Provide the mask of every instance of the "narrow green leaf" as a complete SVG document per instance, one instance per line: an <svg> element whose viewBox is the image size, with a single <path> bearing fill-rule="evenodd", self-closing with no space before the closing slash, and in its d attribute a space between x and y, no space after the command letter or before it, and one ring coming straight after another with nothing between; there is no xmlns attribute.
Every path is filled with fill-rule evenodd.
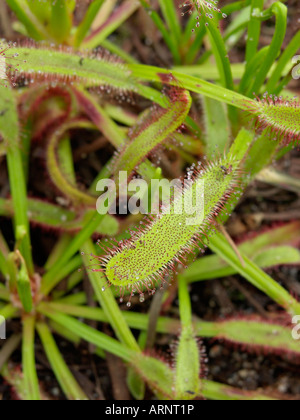
<svg viewBox="0 0 300 420"><path fill-rule="evenodd" d="M210 159L217 154L221 154L225 152L226 148L228 145L228 140L230 136L230 129L229 122L227 117L225 108L223 104L207 97L203 97L204 120L205 124L206 138L206 154Z"/></svg>
<svg viewBox="0 0 300 420"><path fill-rule="evenodd" d="M159 4L161 8L164 17L167 23L171 33L171 37L172 35L178 44L179 44L181 40L181 28L179 20L177 11L176 6L173 1L174 0L159 0Z"/></svg>
<svg viewBox="0 0 300 420"><path fill-rule="evenodd" d="M49 29L52 35L59 44L67 40L68 35L69 36L72 25L71 17L68 8L68 1L64 0L57 0L52 2L52 10Z"/></svg>
<svg viewBox="0 0 300 420"><path fill-rule="evenodd" d="M158 12L152 8L148 1L149 0L140 0L140 2L145 9L148 15L149 15L159 31L160 31L163 38L165 42L172 54L175 62L178 64L180 63L180 56L178 48L178 46L174 41L170 33L167 29L165 25Z"/></svg>
<svg viewBox="0 0 300 420"><path fill-rule="evenodd" d="M260 36L261 22L255 18L256 17L252 15L255 9L262 10L264 5L264 0L252 0L251 3L250 21L248 26L248 30L246 48L246 61L248 66L250 60L256 55Z"/></svg>
<svg viewBox="0 0 300 420"><path fill-rule="evenodd" d="M8 362L11 356L14 352L19 346L22 340L22 335L20 334L14 333L7 339L2 347L1 346L0 353L0 372L5 364Z"/></svg>
<svg viewBox="0 0 300 420"><path fill-rule="evenodd" d="M41 339L45 352L56 377L64 393L69 400L87 400L87 397L75 379L70 370L65 362L57 345L47 325L43 323L37 323L37 330Z"/></svg>
<svg viewBox="0 0 300 420"><path fill-rule="evenodd" d="M105 334L94 329L78 321L71 317L64 315L52 310L48 305L43 303L39 305L38 310L39 312L44 314L51 319L59 324L72 331L76 331L76 334L83 339L119 357L128 362L134 360L135 353L130 350L125 346L114 339Z"/></svg>
<svg viewBox="0 0 300 420"><path fill-rule="evenodd" d="M253 93L258 95L270 69L276 59L280 53L283 42L285 37L287 25L287 7L283 4L278 1L273 3L269 11L276 17L276 23L274 35L265 61L263 63L252 85L252 90L251 94ZM260 12L257 13L260 15Z"/></svg>
<svg viewBox="0 0 300 420"><path fill-rule="evenodd" d="M3 137L7 150L7 159L9 176L11 192L15 211L15 232L17 232L18 226L25 226L26 234L21 244L20 251L25 260L30 275L32 275L34 270L33 265L31 250L30 232L27 211L27 196L26 187L23 164L20 144L19 139L19 125L16 101L11 90L0 85L0 110L2 110L0 117L0 133Z"/></svg>

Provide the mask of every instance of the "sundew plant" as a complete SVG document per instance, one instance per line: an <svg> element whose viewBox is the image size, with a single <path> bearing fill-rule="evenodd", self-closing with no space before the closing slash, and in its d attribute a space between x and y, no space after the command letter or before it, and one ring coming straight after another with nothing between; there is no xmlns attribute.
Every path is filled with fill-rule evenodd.
<svg viewBox="0 0 300 420"><path fill-rule="evenodd" d="M299 20L293 18L294 2L254 0L231 1L177 0L7 0L1 3L0 88L0 336L0 358L0 393L8 399L35 400L63 399L74 400L112 399L213 400L268 400L300 398L288 380L291 374L296 382L300 358L299 245L299 165L300 111L297 57L300 44ZM134 181L143 187L123 195L122 187ZM161 186L176 179L169 196ZM115 190L100 190L104 181ZM279 379L284 377L288 383L284 388ZM140 211L130 211L133 202Z"/></svg>

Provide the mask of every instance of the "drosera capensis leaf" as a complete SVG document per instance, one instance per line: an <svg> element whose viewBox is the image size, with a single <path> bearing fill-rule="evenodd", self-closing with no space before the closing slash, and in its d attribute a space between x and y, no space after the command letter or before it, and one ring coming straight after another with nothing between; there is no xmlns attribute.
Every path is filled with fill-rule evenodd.
<svg viewBox="0 0 300 420"><path fill-rule="evenodd" d="M276 138L282 139L284 144L293 143L298 144L300 140L300 103L298 99L292 100L279 97L265 94L261 100L257 99L256 103L249 102L249 111L257 116L257 126L263 129L268 128L271 133Z"/></svg>
<svg viewBox="0 0 300 420"><path fill-rule="evenodd" d="M9 69L11 75L22 77L30 81L44 80L68 83L76 82L82 84L86 87L100 87L101 90L111 92L112 88L118 91L120 99L125 96L125 100L128 101L128 92L136 93L164 107L165 102L158 91L148 86L141 84L141 80L154 81L161 83L161 74L169 74L170 70L138 64L125 64L107 52L99 53L81 53L75 52L70 48L61 47L59 50L51 47L47 44L40 43L27 46L14 46L14 51L18 56L20 65L17 72L13 68ZM248 98L233 91L213 84L198 78L172 71L174 77L170 84L177 86L178 82L182 88L193 91L242 109L247 110Z"/></svg>
<svg viewBox="0 0 300 420"><path fill-rule="evenodd" d="M299 341L295 341L292 336L292 328L284 313L279 313L270 321L255 315L241 315L226 319L222 319L211 322L200 320L193 321L193 330L196 337L207 338L211 338L222 341L237 346L246 347L248 352L253 353L264 354L267 350L269 354L275 354L283 358L289 357L289 359L300 360L300 345ZM99 322L108 322L108 318L103 309L84 306L70 305L66 302L57 302L48 303L48 306L55 310L72 316L89 320L95 320ZM130 328L143 331L147 331L149 320L149 315L124 310L123 315ZM159 317L157 323L156 332L163 334L170 334L177 337L181 326L180 321L176 319L167 317ZM240 330L244 332L239 334Z"/></svg>
<svg viewBox="0 0 300 420"><path fill-rule="evenodd" d="M136 371L145 381L156 395L162 399L176 399L176 395L174 385L174 371L164 358L137 352L130 350L116 340L100 332L81 322L54 309L52 304L43 302L38 306L38 311L57 323L61 326L71 331L76 331L79 337L104 349L109 352L116 355L131 365ZM246 399L253 400L258 400L273 399L261 390L252 392L230 387L214 382L203 380L202 395L209 399L213 399L217 396L222 399L227 400L242 400ZM99 310L95 308L88 308L88 310ZM139 316L142 314L134 314Z"/></svg>
<svg viewBox="0 0 300 420"><path fill-rule="evenodd" d="M137 358L135 362L134 367L147 383L153 392L162 400L181 400L174 391L173 376L173 370L166 362L157 358L141 354ZM246 391L238 388L234 388L223 384L211 381L203 380L200 398L203 397L212 400L242 400L276 400L276 396L268 395L268 393L262 390L252 391Z"/></svg>
<svg viewBox="0 0 300 420"><path fill-rule="evenodd" d="M279 321L269 322L257 316L244 316L225 320L223 326L221 321L216 327L220 329L217 334L218 339L243 347L249 351L257 354L266 352L279 355L281 357L288 358L291 360L299 360L300 344L299 340L293 339L292 332L292 327L288 325L289 319L279 319Z"/></svg>
<svg viewBox="0 0 300 420"><path fill-rule="evenodd" d="M170 136L178 128L183 124L187 116L191 106L192 100L189 92L177 86L170 86L166 91L166 98L168 103L165 108L159 108L155 105L144 117L144 114L129 135L129 141L124 147L119 150L119 154L114 165L114 172L117 179L120 171L127 171L130 177L133 172L144 159L160 144ZM161 74L162 83L167 83L171 78L173 81L173 76L171 73L169 75Z"/></svg>
<svg viewBox="0 0 300 420"><path fill-rule="evenodd" d="M157 91L140 83L138 79L161 82L161 75L171 73L158 67L138 65L126 65L104 52L102 55L92 54L86 56L74 53L71 49L58 51L49 47L32 45L31 47L14 47L14 53L19 55L20 66L16 72L10 68L10 74L23 76L31 79L40 78L48 80L56 80L82 83L87 87L101 87L108 90L115 89L119 92L120 97L126 96L126 92L138 93L147 98L162 105L162 100ZM271 130L287 137L288 141L299 141L299 128L297 122L292 122L292 118L298 119L299 105L294 102L273 98L273 106L267 99L258 102L235 92L194 77L176 72L172 72L174 79L168 82L174 86L179 83L182 88L201 94L247 111L254 115L262 126L270 126ZM287 123L284 118L288 118ZM40 72L42 67L44 71Z"/></svg>
<svg viewBox="0 0 300 420"><path fill-rule="evenodd" d="M96 84L114 86L124 90L133 90L134 86L133 79L130 78L130 72L124 68L120 61L105 52L101 54L92 53L88 55L81 53L76 53L70 48L66 48L62 47L58 49L51 47L45 43L33 44L29 46L17 46L13 49L17 53L21 63L19 71L21 75L28 75L32 77L40 75L41 78L47 78L47 74L56 76L56 80L77 81L85 81L88 85L92 86Z"/></svg>
<svg viewBox="0 0 300 420"><path fill-rule="evenodd" d="M287 137L287 141L291 142L295 141L299 142L299 126L298 122L299 116L299 105L297 101L286 100L281 97L270 97L266 94L264 99L260 100L256 100L249 98L231 90L213 84L198 78L175 71L171 72L180 85L184 88L193 92L202 94L208 97L249 112L258 122L258 126L265 127L270 127L270 130L278 134L282 137ZM159 74L168 72L168 70L163 70L157 67L141 65L131 64L127 66L132 70L133 75L143 80L155 81L160 82ZM169 82L173 85L173 80ZM293 123L293 118L296 120Z"/></svg>
<svg viewBox="0 0 300 420"><path fill-rule="evenodd" d="M127 65L123 64L119 58L111 54L105 50L101 53L97 52L79 52L75 51L70 47L53 47L46 43L32 43L27 46L14 46L14 54L18 54L18 66L17 71L13 66L8 70L12 76L19 77L31 82L39 81L60 82L64 83L68 85L74 83L82 84L86 87L92 87L99 88L101 92L113 93L112 90L118 94L120 100L129 101L128 92L136 93L146 97L159 103L161 102L160 95L155 89L142 85L133 75Z"/></svg>
<svg viewBox="0 0 300 420"><path fill-rule="evenodd" d="M147 217L138 231L133 233L131 239L126 240L114 246L110 245L106 250L107 256L93 256L92 261L96 264L89 268L94 271L104 271L108 280L108 284L120 289L121 294L127 290L138 291L140 298L144 300L143 290L147 289L152 294L155 290L156 285L166 281L165 276L176 270L176 264L185 265L185 256L199 246L199 241L205 242L206 230L210 229L224 204L239 185L239 162L232 155L228 156L207 164L207 166L201 164L188 173L188 177L185 181L185 187L176 189L170 202L163 207L161 213ZM183 201L188 204L182 207ZM197 202L197 210L193 203Z"/></svg>

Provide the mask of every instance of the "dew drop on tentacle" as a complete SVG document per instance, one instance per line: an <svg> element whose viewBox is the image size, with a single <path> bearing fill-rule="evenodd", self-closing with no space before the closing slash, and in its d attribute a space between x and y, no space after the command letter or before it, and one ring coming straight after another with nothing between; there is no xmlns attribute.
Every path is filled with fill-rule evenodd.
<svg viewBox="0 0 300 420"><path fill-rule="evenodd" d="M179 5L179 8L183 9L187 9L185 11L181 12L181 16L183 17L187 14L191 15L194 11L199 15L195 18L198 20L204 13L207 18L212 19L214 18L214 15L210 12L214 11L216 15L217 14L221 15L224 20L228 16L224 13L217 7L215 6L219 3L217 1L199 0L189 0ZM207 27L209 26L206 22L205 26ZM201 25L196 25L197 29ZM195 29L191 30L194 34L195 30Z"/></svg>

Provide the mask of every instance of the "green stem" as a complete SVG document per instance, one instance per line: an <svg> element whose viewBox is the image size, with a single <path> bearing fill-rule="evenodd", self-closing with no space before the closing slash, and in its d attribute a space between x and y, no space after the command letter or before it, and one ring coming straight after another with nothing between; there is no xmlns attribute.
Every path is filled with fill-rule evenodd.
<svg viewBox="0 0 300 420"><path fill-rule="evenodd" d="M27 210L27 195L25 182L23 168L22 158L20 149L17 146L13 148L9 147L7 153L8 170L12 196L13 204L15 211L15 230L16 232L19 226L24 226L26 230L26 234L21 241L20 251L26 263L29 274L33 276L34 269L31 250L30 231Z"/></svg>
<svg viewBox="0 0 300 420"><path fill-rule="evenodd" d="M71 235L64 234L56 243L50 254L46 263L44 267L47 271L51 269L54 264L58 262L62 254L68 247L72 239Z"/></svg>
<svg viewBox="0 0 300 420"><path fill-rule="evenodd" d="M3 85L0 85L0 108L6 111L0 115L0 132L5 142L7 154L7 161L9 180L13 204L15 209L14 226L16 239L18 242L18 232L22 229L22 238L19 249L27 265L27 268L30 276L34 274L34 269L31 251L30 230L28 216L26 183L24 171L23 158L21 149L20 138L18 115L16 100L13 91L7 88Z"/></svg>
<svg viewBox="0 0 300 420"><path fill-rule="evenodd" d="M195 321L184 329L190 331L192 327L195 336L205 338L213 338L229 342L252 349L263 352L267 349L273 353L280 353L282 357L286 354L294 354L297 358L300 354L300 349L296 341L292 339L291 331L291 327L286 327L279 323L270 324L259 317L247 316L243 317L238 317L226 320L221 320L213 322L208 322L200 320ZM104 323L108 322L108 318L102 309L76 305L71 305L64 303L54 302L46 305L58 314L59 312L79 318L96 321ZM177 336L179 330L183 331L181 321L173 318L159 317L157 323L155 331L161 334L167 334ZM122 314L129 326L134 329L146 332L149 325L149 315L145 314L124 311ZM182 301L184 305L185 299Z"/></svg>
<svg viewBox="0 0 300 420"><path fill-rule="evenodd" d="M35 328L35 317L26 317L23 321L23 333L22 356L22 362L24 382L24 391L27 400L31 400L36 401L41 399L38 380L35 363L34 340L35 336L34 332Z"/></svg>
<svg viewBox="0 0 300 420"><path fill-rule="evenodd" d="M179 288L178 290L180 307L179 305L180 313L180 318L182 326L182 328L189 328L192 324L192 310L190 298L188 288L188 284L184 278L185 277L179 276L178 281Z"/></svg>

